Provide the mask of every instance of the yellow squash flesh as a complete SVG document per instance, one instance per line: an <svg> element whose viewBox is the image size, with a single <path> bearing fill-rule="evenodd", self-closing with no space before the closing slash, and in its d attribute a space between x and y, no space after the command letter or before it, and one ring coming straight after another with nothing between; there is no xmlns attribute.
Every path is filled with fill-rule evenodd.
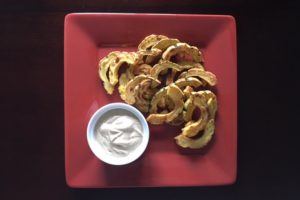
<svg viewBox="0 0 300 200"><path fill-rule="evenodd" d="M211 140L214 133L215 128L215 124L214 119L210 119L206 125L203 135L196 139L193 139L188 137L181 134L175 137L176 143L183 148L198 149L202 148L208 144Z"/></svg>
<svg viewBox="0 0 300 200"><path fill-rule="evenodd" d="M171 60L172 57L179 53L185 53L189 55L193 58L193 61L198 63L203 62L202 54L201 53L197 47L188 45L187 43L178 43L176 44L171 46L166 49L162 55L162 59L167 60Z"/></svg>
<svg viewBox="0 0 300 200"><path fill-rule="evenodd" d="M182 113L184 103L183 102L183 94L181 90L176 85L172 84L168 86L167 85L166 94L170 99L171 99L174 104L174 109L168 113L166 114L154 113L149 115L147 119L148 122L152 124L161 124L165 122L170 122L180 115L181 111ZM163 96L164 91L163 90L161 96ZM152 105L153 101L152 103L151 101L151 107ZM157 107L156 110L153 111L157 111ZM159 100L158 98L157 103Z"/></svg>
<svg viewBox="0 0 300 200"><path fill-rule="evenodd" d="M152 78L152 77L145 75L138 75L128 82L126 85L125 92L126 90L125 102L132 105L133 104L136 102L134 95L134 91L136 86L144 80L150 79L153 82L150 84L158 85L161 83L157 80Z"/></svg>

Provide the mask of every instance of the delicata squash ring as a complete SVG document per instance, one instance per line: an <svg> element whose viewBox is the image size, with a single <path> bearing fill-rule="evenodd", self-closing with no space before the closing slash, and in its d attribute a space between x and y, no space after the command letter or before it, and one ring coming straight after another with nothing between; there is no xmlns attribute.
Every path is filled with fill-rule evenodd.
<svg viewBox="0 0 300 200"><path fill-rule="evenodd" d="M162 97L166 91L166 95L173 101L174 105L174 109L168 113L164 114L158 113L150 114L147 119L151 124L161 124L165 122L170 122L180 115L181 111L182 113L184 103L183 102L183 94L181 90L174 84L170 84L172 85L167 86L167 89L165 89L161 92L160 96ZM153 99L155 100L151 102L151 106L158 106L154 104L160 100ZM157 108L151 109L157 111Z"/></svg>
<svg viewBox="0 0 300 200"><path fill-rule="evenodd" d="M161 88L153 97L151 101L151 106L149 111L150 115L152 113L157 113L158 111L158 106L162 108L163 107L164 109L165 105L165 98L167 93L168 85L167 87ZM159 105L162 101L163 102L162 104L164 105Z"/></svg>
<svg viewBox="0 0 300 200"><path fill-rule="evenodd" d="M179 53L181 53L183 52L189 55L193 58L193 61L199 63L203 62L202 54L201 53L197 47L191 46L186 43L178 43L176 44L171 46L166 49L162 55L162 59L167 60L169 60L174 56Z"/></svg>
<svg viewBox="0 0 300 200"><path fill-rule="evenodd" d="M144 50L151 49L151 47L159 41L163 39L167 39L169 37L162 35L158 35L152 34L144 38L140 44L139 43L138 49L140 50Z"/></svg>
<svg viewBox="0 0 300 200"><path fill-rule="evenodd" d="M164 74L166 73L168 69L172 69L171 74L168 75L166 81L166 85L170 85L172 83L177 71L181 71L185 69L189 69L193 66L188 65L184 65L182 66L170 61L161 61L161 62L153 66L153 67L150 72L150 74L152 77L157 79L159 75L160 74Z"/></svg>
<svg viewBox="0 0 300 200"><path fill-rule="evenodd" d="M147 56L146 60L144 61L147 63L151 63L160 55L161 55L161 53L165 51L169 46L174 45L180 42L178 39L166 38L164 39L162 39L158 41L152 46L151 50L160 50L160 54L157 55L151 55Z"/></svg>
<svg viewBox="0 0 300 200"><path fill-rule="evenodd" d="M125 92L126 90L125 102L132 105L133 104L136 102L134 95L134 90L135 88L141 81L149 79L153 81L152 84L152 86L154 82L154 85L159 85L160 83L159 81L149 76L145 75L138 75L128 82L126 85Z"/></svg>
<svg viewBox="0 0 300 200"><path fill-rule="evenodd" d="M135 76L143 74L145 75L149 75L150 73L150 71L152 68L153 67L147 64L137 64L135 65L131 65L127 68L126 73L126 74L129 79L133 79Z"/></svg>
<svg viewBox="0 0 300 200"><path fill-rule="evenodd" d="M179 88L183 88L187 86L191 86L195 88L199 87L203 84L202 83L199 79L192 77L188 77L186 78L182 78L175 81L175 83Z"/></svg>
<svg viewBox="0 0 300 200"><path fill-rule="evenodd" d="M104 84L104 87L109 94L113 94L114 87L118 82L119 80L118 73L120 66L124 64L131 65L136 64L139 60L139 55L134 52L122 52L114 51L116 52L112 52L107 56L100 61L99 66L99 75ZM108 77L107 75L108 72Z"/></svg>
<svg viewBox="0 0 300 200"><path fill-rule="evenodd" d="M198 132L202 131L204 129L208 119L208 115L206 99L204 95L200 93L196 92L192 92L191 97L190 95L191 102L194 106L200 109L201 114L198 120L196 121L192 121L182 129L182 135L184 135L188 137L192 137L198 134ZM187 109L187 113L189 113L192 111L188 110ZM194 112L195 108L193 107L191 107Z"/></svg>
<svg viewBox="0 0 300 200"><path fill-rule="evenodd" d="M116 58L115 58L113 63L111 63L109 70L109 80L110 82L113 86L117 84L118 82L118 72L121 65L125 63L125 64L132 65L136 64L139 60L139 57L137 53L133 52L127 53L129 52L122 52L118 54Z"/></svg>
<svg viewBox="0 0 300 200"><path fill-rule="evenodd" d="M205 91L198 91L198 93L205 96L206 100L207 106L209 117L210 119L214 119L218 108L216 95L212 92L208 90L203 90Z"/></svg>
<svg viewBox="0 0 300 200"><path fill-rule="evenodd" d="M198 149L199 149L207 145L210 141L211 140L214 133L215 128L215 124L214 119L210 119L206 125L202 136L196 139L193 139L183 135L184 134L181 134L175 137L176 143L183 148Z"/></svg>
<svg viewBox="0 0 300 200"><path fill-rule="evenodd" d="M178 39L169 38L166 38L162 39L157 42L153 45L151 49L158 49L162 51L165 51L167 48L180 42Z"/></svg>
<svg viewBox="0 0 300 200"><path fill-rule="evenodd" d="M145 80L144 80L135 87L134 91L135 103L134 105L141 111L147 113L149 110L151 100L154 95L157 91L159 89L155 88L152 88L151 86L152 84L152 80L151 79L147 79Z"/></svg>
<svg viewBox="0 0 300 200"><path fill-rule="evenodd" d="M116 59L118 53L121 53L117 51L113 52L112 52L102 59L100 60L99 65L99 69L98 71L100 78L103 82L104 87L108 94L112 94L114 89L114 86L110 84L109 79L107 76L108 71L112 62Z"/></svg>
<svg viewBox="0 0 300 200"><path fill-rule="evenodd" d="M156 79L158 78L158 76L160 73L162 71L169 68L173 69L177 71L181 71L182 69L183 68L179 65L178 65L175 63L167 61L164 61L164 62L154 65L150 72L151 77L152 77Z"/></svg>
<svg viewBox="0 0 300 200"><path fill-rule="evenodd" d="M216 76L212 73L208 71L204 71L198 68L192 68L188 70L186 74L185 74L182 76L186 78L189 77L198 77L203 80L207 82L210 86L213 86L217 84L217 80Z"/></svg>

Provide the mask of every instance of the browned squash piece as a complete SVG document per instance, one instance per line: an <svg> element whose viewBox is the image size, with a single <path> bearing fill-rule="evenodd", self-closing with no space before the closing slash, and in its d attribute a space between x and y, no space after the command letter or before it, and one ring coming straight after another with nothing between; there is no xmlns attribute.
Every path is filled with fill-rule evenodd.
<svg viewBox="0 0 300 200"><path fill-rule="evenodd" d="M199 63L203 62L202 54L201 53L197 47L188 45L187 43L178 43L176 44L171 46L166 49L162 55L162 59L165 60L171 60L172 57L180 53L184 53L190 55L192 58L194 62Z"/></svg>
<svg viewBox="0 0 300 200"><path fill-rule="evenodd" d="M215 127L214 119L210 119L206 125L202 136L196 139L193 139L183 135L184 134L181 134L175 137L176 143L183 148L198 149L202 148L208 144L211 140L214 133Z"/></svg>
<svg viewBox="0 0 300 200"><path fill-rule="evenodd" d="M162 39L157 42L157 43L152 46L151 50L157 49L161 51L161 52L160 54L156 55L150 55L146 57L145 63L153 63L154 61L159 59L160 56L161 58L161 54L163 52L170 46L179 43L179 40L178 39L168 38L164 38L166 39Z"/></svg>
<svg viewBox="0 0 300 200"><path fill-rule="evenodd" d="M200 118L196 121L192 121L192 123L182 129L182 135L184 135L188 137L192 137L198 134L198 132L202 131L204 128L207 122L208 118L207 106L206 99L204 95L197 92L192 92L191 97L190 95L191 102L195 107L199 108L201 113ZM189 112L188 109L187 112Z"/></svg>
<svg viewBox="0 0 300 200"><path fill-rule="evenodd" d="M212 73L208 71L204 71L198 68L192 68L188 70L186 74L185 74L182 76L186 78L191 77L198 77L202 80L203 80L209 84L211 86L213 86L217 84L217 80L216 76Z"/></svg>
<svg viewBox="0 0 300 200"><path fill-rule="evenodd" d="M154 96L151 102L151 110L153 114L150 114L147 119L148 122L152 124L161 124L165 122L170 122L173 120L182 112L184 103L183 102L183 94L181 90L174 84L172 84L168 86L167 85L166 89L162 89L158 96ZM174 109L168 113L167 114L163 114L157 113L157 105L160 99L161 98L165 96L163 95L166 95L171 99L174 104Z"/></svg>
<svg viewBox="0 0 300 200"><path fill-rule="evenodd" d="M144 38L138 46L138 49L141 50L146 50L151 49L153 45L154 45L159 41L163 39L167 39L169 37L162 35L160 35L152 34Z"/></svg>
<svg viewBox="0 0 300 200"><path fill-rule="evenodd" d="M151 79L148 79L144 80L135 87L134 91L135 103L134 105L141 111L147 113L149 110L151 100L156 92L157 92L157 89L151 87L152 81Z"/></svg>
<svg viewBox="0 0 300 200"><path fill-rule="evenodd" d="M135 95L134 97L135 87L144 80L150 79L153 82L150 84L159 85L160 83L159 81L155 79L150 76L144 75L138 75L128 82L126 85L125 92L126 90L125 98L125 102L132 105L133 104L136 102Z"/></svg>

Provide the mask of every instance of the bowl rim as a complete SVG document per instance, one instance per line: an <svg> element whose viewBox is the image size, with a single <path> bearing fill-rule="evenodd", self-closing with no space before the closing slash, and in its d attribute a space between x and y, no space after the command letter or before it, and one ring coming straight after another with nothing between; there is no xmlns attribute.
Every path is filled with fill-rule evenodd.
<svg viewBox="0 0 300 200"><path fill-rule="evenodd" d="M132 106L128 104L122 103L116 102L118 103L110 103L103 106L96 110L89 120L87 127L87 137L88 145L91 150L96 157L102 161L108 164L115 165L125 165L133 162L139 158L143 154L146 149L148 145L150 136L148 123L143 115L139 110ZM132 153L127 156L123 157L115 157L107 153L102 149L100 144L95 140L94 135L94 129L99 119L105 114L115 109L119 109L124 110L131 113L138 119L142 127L143 131L143 138L142 142Z"/></svg>

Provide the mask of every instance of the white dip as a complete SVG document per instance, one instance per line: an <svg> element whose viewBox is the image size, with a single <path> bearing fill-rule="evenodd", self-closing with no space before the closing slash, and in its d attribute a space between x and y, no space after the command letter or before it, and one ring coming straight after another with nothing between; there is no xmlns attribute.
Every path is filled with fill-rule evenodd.
<svg viewBox="0 0 300 200"><path fill-rule="evenodd" d="M143 138L142 127L140 121L133 115L125 110L112 110L100 119L96 127L95 137L102 147L104 149L110 153L114 156L119 157L123 157L128 155L136 149L141 143Z"/></svg>

